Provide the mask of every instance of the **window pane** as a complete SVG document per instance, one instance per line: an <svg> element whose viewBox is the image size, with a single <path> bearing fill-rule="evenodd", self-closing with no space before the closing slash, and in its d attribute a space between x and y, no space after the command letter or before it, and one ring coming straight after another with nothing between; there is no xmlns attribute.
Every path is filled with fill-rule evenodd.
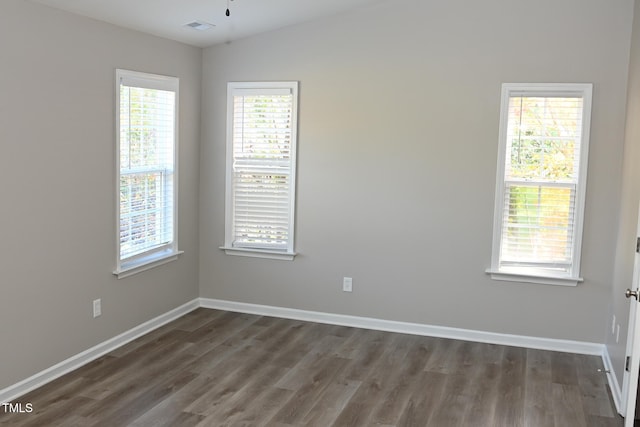
<svg viewBox="0 0 640 427"><path fill-rule="evenodd" d="M238 171L235 176L236 196L234 232L237 241L236 246L248 245L253 247L264 246L285 248L289 235L289 175L260 174L253 172L244 172Z"/></svg>
<svg viewBox="0 0 640 427"><path fill-rule="evenodd" d="M120 164L121 170L150 166L165 167L173 165L173 149L174 135L175 93L161 90L121 86L120 127Z"/></svg>
<svg viewBox="0 0 640 427"><path fill-rule="evenodd" d="M278 159L289 159L291 148L291 121L292 95L264 95L262 96L234 96L234 154L235 158Z"/></svg>
<svg viewBox="0 0 640 427"><path fill-rule="evenodd" d="M506 179L530 179L551 181L576 182L578 173L579 145L581 134L582 98L530 97L512 97L509 101L509 122L507 132L507 153L509 157L506 172Z"/></svg>
<svg viewBox="0 0 640 427"><path fill-rule="evenodd" d="M166 200L164 191L167 180L165 173L157 172L156 173L123 175L120 179L120 232L121 258L125 258L165 244L172 240L172 205L171 200Z"/></svg>
<svg viewBox="0 0 640 427"><path fill-rule="evenodd" d="M233 116L232 141L232 151L233 155L231 180L233 210L230 247L281 250L290 250L292 246L292 181L294 138L294 97L292 92L245 89L234 93L230 112Z"/></svg>
<svg viewBox="0 0 640 427"><path fill-rule="evenodd" d="M586 182L586 161L588 152L592 89L592 84L540 83L536 84L504 83L502 89L499 159L496 190L496 210L494 218L493 249L490 273L496 279L551 284L576 285L580 280L580 264Z"/></svg>
<svg viewBox="0 0 640 427"><path fill-rule="evenodd" d="M571 260L571 255L573 224L573 208L575 196L574 188L510 185L506 187L505 202L505 209L506 213L504 220L501 258L503 262L568 264Z"/></svg>
<svg viewBox="0 0 640 427"><path fill-rule="evenodd" d="M174 159L175 137L175 112L176 92L172 90L151 89L147 87L128 86L120 80L119 124L120 187L119 192L119 253L120 261L160 248L172 243L174 239ZM148 83L140 76L137 81L142 85Z"/></svg>

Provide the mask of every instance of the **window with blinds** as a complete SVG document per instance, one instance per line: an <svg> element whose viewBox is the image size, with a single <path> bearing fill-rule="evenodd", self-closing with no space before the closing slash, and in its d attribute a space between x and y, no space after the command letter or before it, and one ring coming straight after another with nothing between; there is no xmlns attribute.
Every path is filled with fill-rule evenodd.
<svg viewBox="0 0 640 427"><path fill-rule="evenodd" d="M117 210L118 230L117 249L118 247L116 274L123 274L177 255L176 236L176 133L178 78L168 77L122 70L117 70L117 129L118 199Z"/></svg>
<svg viewBox="0 0 640 427"><path fill-rule="evenodd" d="M273 258L292 259L294 255L294 213L297 112L297 82L239 83L230 82L228 86L227 173L227 200L225 246L227 253L237 255L249 255Z"/></svg>
<svg viewBox="0 0 640 427"><path fill-rule="evenodd" d="M503 89L500 134L500 145L494 231L494 246L491 272L498 278L500 273L523 276L525 281L559 284L575 284L580 281L579 270L583 212L585 195L588 140L592 85L582 84L531 85L504 84Z"/></svg>

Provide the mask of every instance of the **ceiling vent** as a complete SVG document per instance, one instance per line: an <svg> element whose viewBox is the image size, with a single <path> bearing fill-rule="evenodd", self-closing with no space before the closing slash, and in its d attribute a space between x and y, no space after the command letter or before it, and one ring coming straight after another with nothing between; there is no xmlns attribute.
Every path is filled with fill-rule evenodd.
<svg viewBox="0 0 640 427"><path fill-rule="evenodd" d="M202 31L206 31L216 26L213 24L202 21L194 21L189 23L185 24L185 27L189 27L195 30Z"/></svg>

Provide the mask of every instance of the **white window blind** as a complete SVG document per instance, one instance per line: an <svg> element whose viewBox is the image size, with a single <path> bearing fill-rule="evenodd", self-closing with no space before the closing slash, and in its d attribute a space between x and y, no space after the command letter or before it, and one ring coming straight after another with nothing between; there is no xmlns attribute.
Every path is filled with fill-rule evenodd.
<svg viewBox="0 0 640 427"><path fill-rule="evenodd" d="M293 232L294 216L297 86L296 82L272 83L229 83L228 90L229 113L228 132L227 216L225 249L236 249L250 251L264 251L293 255Z"/></svg>
<svg viewBox="0 0 640 427"><path fill-rule="evenodd" d="M591 85L503 85L500 152L496 201L496 220L494 226L494 250L491 272L568 279L578 282L586 174L591 92Z"/></svg>
<svg viewBox="0 0 640 427"><path fill-rule="evenodd" d="M176 254L176 207L175 203L176 177L176 165L175 158L176 140L177 78L117 70L118 98L117 130L118 134L118 259L116 273L153 262L165 256Z"/></svg>

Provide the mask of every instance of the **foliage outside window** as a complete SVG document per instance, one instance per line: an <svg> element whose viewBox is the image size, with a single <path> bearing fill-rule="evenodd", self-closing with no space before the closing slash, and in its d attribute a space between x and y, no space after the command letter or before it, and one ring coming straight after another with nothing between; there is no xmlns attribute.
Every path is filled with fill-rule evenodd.
<svg viewBox="0 0 640 427"><path fill-rule="evenodd" d="M178 82L177 78L121 70L117 70L117 127L118 201L117 210L118 230L117 249L118 247L116 274L120 277L153 265L170 260L177 255L176 233L176 119Z"/></svg>
<svg viewBox="0 0 640 427"><path fill-rule="evenodd" d="M490 271L495 279L516 280L557 284L575 284L581 280L579 276L582 223L584 205L591 98L591 85L580 84L536 85L504 84L503 90L500 134L500 147L497 182L492 265Z"/></svg>

